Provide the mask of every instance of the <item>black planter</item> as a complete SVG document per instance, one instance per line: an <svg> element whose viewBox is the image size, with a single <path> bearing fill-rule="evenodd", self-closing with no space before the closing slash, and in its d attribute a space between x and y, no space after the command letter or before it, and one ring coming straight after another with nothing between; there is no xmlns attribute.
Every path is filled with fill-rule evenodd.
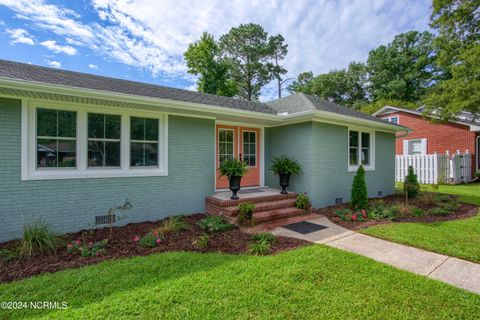
<svg viewBox="0 0 480 320"><path fill-rule="evenodd" d="M230 199L235 200L239 199L237 193L240 189L241 182L242 176L230 176L229 179L229 188L232 192L232 195Z"/></svg>
<svg viewBox="0 0 480 320"><path fill-rule="evenodd" d="M280 185L282 188L281 194L288 194L287 190L286 189L289 185L290 175L291 175L290 173L286 174L281 174L283 173L279 174L280 180Z"/></svg>

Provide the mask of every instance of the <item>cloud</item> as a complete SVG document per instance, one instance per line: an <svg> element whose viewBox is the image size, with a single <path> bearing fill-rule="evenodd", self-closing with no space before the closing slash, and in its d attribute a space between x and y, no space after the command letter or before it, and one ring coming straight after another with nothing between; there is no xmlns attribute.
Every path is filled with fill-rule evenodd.
<svg viewBox="0 0 480 320"><path fill-rule="evenodd" d="M77 50L73 47L67 45L65 46L57 44L55 40L48 40L40 43L43 46L56 53L64 53L68 55L75 55L77 54Z"/></svg>
<svg viewBox="0 0 480 320"><path fill-rule="evenodd" d="M94 69L98 69L98 66L93 64L89 64L88 67L93 70Z"/></svg>
<svg viewBox="0 0 480 320"><path fill-rule="evenodd" d="M208 31L217 38L238 24L251 22L261 24L269 34L283 34L290 49L284 65L289 72L285 77L295 77L301 72L310 70L317 74L336 68L342 68L352 61L365 61L370 50L391 40L396 34L414 29L428 30L431 0L419 0L390 1L384 0L302 0L290 1L232 0L227 2L219 0L189 1L177 0L91 0L92 9L97 15L97 19L84 20L79 13L50 3L45 0L0 0L0 4L4 4L16 13L16 18L27 20L34 28L51 32L71 46L89 48L102 57L150 72L154 76L177 79L188 79L183 54L189 43L198 39L203 31ZM273 86L261 94L263 99L276 94Z"/></svg>
<svg viewBox="0 0 480 320"><path fill-rule="evenodd" d="M30 45L34 45L35 43L33 37L24 29L19 29L21 28L17 29L7 29L6 32L10 35L12 39L11 43L15 44L16 43L20 43Z"/></svg>
<svg viewBox="0 0 480 320"><path fill-rule="evenodd" d="M46 61L48 65L54 68L61 68L62 65L61 62L53 60L48 60Z"/></svg>

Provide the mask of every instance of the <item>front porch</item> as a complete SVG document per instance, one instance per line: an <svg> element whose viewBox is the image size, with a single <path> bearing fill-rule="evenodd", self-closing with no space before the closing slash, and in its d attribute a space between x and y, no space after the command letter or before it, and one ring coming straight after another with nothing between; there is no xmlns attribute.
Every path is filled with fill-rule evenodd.
<svg viewBox="0 0 480 320"><path fill-rule="evenodd" d="M275 227L291 223L302 221L317 216L316 214L311 214L309 210L299 209L295 206L297 193L293 192L286 194L281 194L280 189L265 187L262 188L243 189L238 192L239 200L230 200L231 191L222 191L205 198L205 206L207 214L215 214L223 217L232 223L238 225L237 218L236 218L239 211L238 205L242 203L253 203L255 207L253 215L254 219L254 226L248 225L247 231L255 231L275 228Z"/></svg>

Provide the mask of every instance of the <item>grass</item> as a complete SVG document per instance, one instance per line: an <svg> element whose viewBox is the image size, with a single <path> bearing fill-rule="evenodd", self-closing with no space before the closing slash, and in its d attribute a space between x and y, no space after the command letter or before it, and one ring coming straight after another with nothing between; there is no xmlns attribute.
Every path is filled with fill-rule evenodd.
<svg viewBox="0 0 480 320"><path fill-rule="evenodd" d="M468 219L430 223L397 223L375 226L362 230L360 232L373 236L417 247L436 252L480 263L480 215ZM463 185L443 185L439 186L439 193L446 193L458 195L460 201L476 205L480 205L480 183ZM433 191L433 187L423 185L422 190L429 191Z"/></svg>
<svg viewBox="0 0 480 320"><path fill-rule="evenodd" d="M184 252L157 254L129 259L106 261L97 265L35 277L12 283L0 285L0 301L66 301L69 307L64 310L0 310L0 318L73 319L130 319L309 319L453 319L478 319L480 296L427 278L396 269L357 255L320 245L312 245L273 256L258 256L190 253Z"/></svg>

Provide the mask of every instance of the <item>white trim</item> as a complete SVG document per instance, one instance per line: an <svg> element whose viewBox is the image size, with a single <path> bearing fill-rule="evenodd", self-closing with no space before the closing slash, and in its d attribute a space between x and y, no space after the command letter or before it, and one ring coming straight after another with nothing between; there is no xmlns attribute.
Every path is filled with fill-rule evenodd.
<svg viewBox="0 0 480 320"><path fill-rule="evenodd" d="M400 116L398 115L393 115L395 116L384 117L386 118L381 118L381 119L389 121L390 123L399 124L400 124ZM396 118L397 120L397 122L396 123L392 122L392 118L393 119Z"/></svg>
<svg viewBox="0 0 480 320"><path fill-rule="evenodd" d="M265 139L265 128L261 127L263 128L260 128L261 139L262 141L260 148L260 186L265 186Z"/></svg>
<svg viewBox="0 0 480 320"><path fill-rule="evenodd" d="M480 139L480 135L476 137L476 170L480 170Z"/></svg>
<svg viewBox="0 0 480 320"><path fill-rule="evenodd" d="M59 102L49 102L23 99L22 104L22 168L21 180L40 180L63 179L121 177L144 176L168 176L168 115L164 113L122 109L105 107L101 109L78 104L66 104ZM36 111L39 107L51 109L76 111L77 115L77 150L76 168L67 169L57 168L36 168ZM88 128L87 113L115 114L121 116L121 151L120 168L87 167L88 142ZM158 167L130 167L130 116L153 118L159 121L159 151Z"/></svg>
<svg viewBox="0 0 480 320"><path fill-rule="evenodd" d="M369 133L370 141L370 165L362 165L365 171L375 171L375 160L376 154L375 145L376 139L375 130L366 130L365 128L350 126L349 125L347 133L347 163L348 172L353 172L357 171L361 163L362 144L361 137L362 133ZM359 135L358 157L359 165L350 165L350 131L357 131Z"/></svg>

